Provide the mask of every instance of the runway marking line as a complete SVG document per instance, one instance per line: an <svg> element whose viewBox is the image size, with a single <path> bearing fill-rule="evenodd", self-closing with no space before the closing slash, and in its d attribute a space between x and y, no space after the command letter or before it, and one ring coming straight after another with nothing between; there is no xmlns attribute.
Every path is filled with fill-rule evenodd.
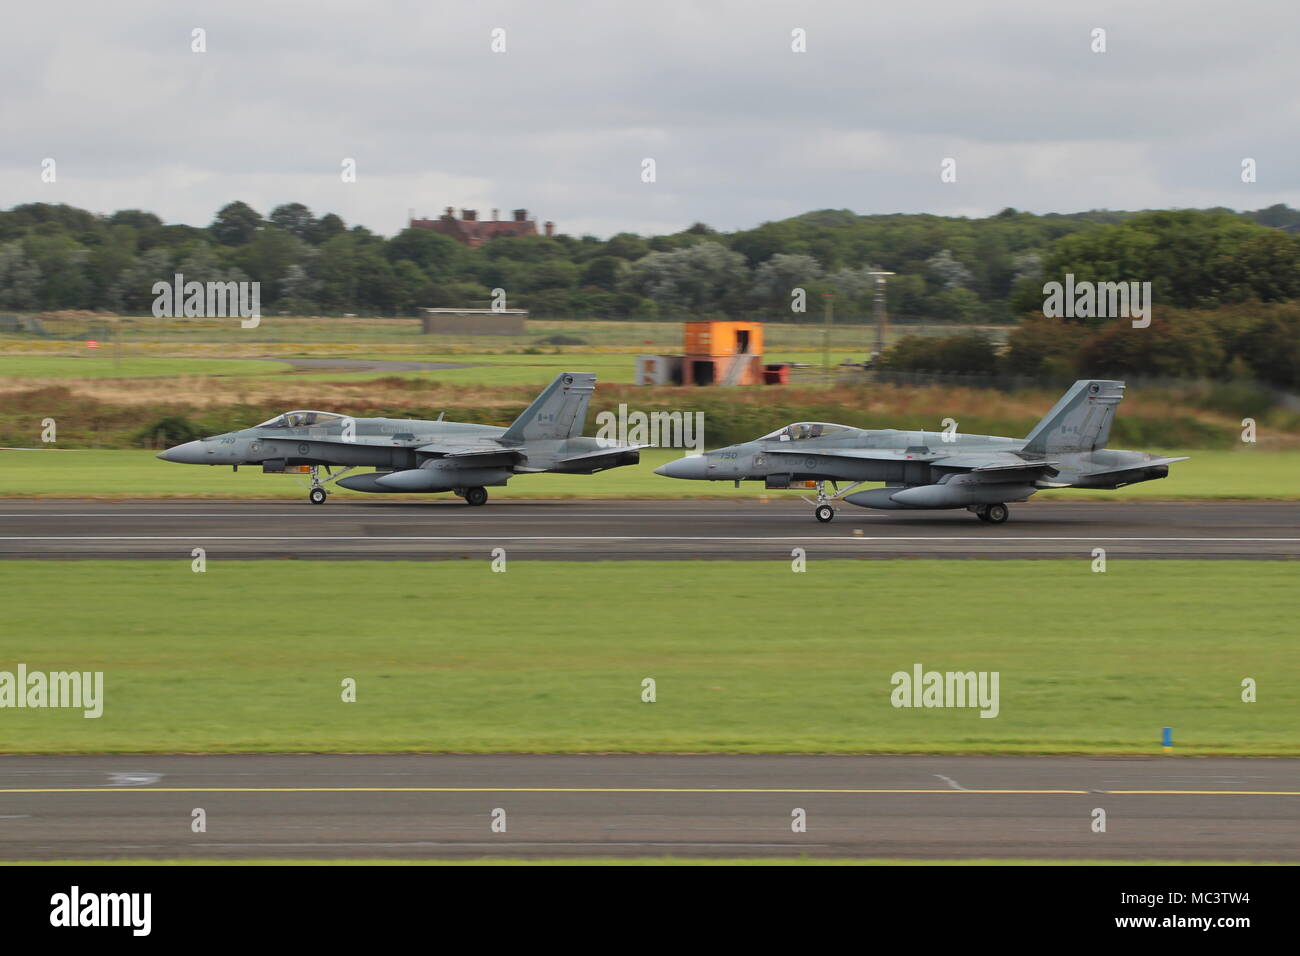
<svg viewBox="0 0 1300 956"><path fill-rule="evenodd" d="M409 513L382 516L366 511L336 511L325 514L317 512L267 513L252 511L240 511L209 513L143 513L121 512L55 513L0 513L0 520L11 518L209 518L219 519L242 518L309 518L313 520L320 517L385 518L410 518ZM474 515L473 518L489 518L493 520L520 519L541 521L577 518L658 518L668 517L754 520L755 516L749 513L699 512L606 513L600 512L583 513L543 514L526 512L501 514L497 511L491 515ZM804 518L804 510L779 512L784 517ZM862 514L854 517L867 518L885 518L883 514Z"/></svg>
<svg viewBox="0 0 1300 956"><path fill-rule="evenodd" d="M1300 791L1186 790L1087 790L1065 789L976 789L926 788L906 789L884 788L679 788L485 787L145 787L24 788L0 789L0 794L103 793L385 793L636 793L687 794L786 794L909 795L954 794L962 793L982 795L1085 795L1097 793L1118 795L1300 796Z"/></svg>
<svg viewBox="0 0 1300 956"><path fill-rule="evenodd" d="M340 847L437 847L445 848L516 847L651 847L738 848L829 848L829 844L791 842L779 843L656 841L586 842L562 841L547 842L531 841L492 841L488 842L458 841L412 841L394 842L351 841L347 842L275 843L192 843L188 845L221 848L317 848ZM151 848L161 845L147 845L140 847L125 845L113 849Z"/></svg>
<svg viewBox="0 0 1300 956"><path fill-rule="evenodd" d="M1298 543L1300 537L1222 537L1118 536L1098 535L1071 537L1049 536L1012 536L982 537L973 534L957 536L903 536L899 535L857 536L850 533L836 536L658 536L636 535L561 535L399 536L360 535L344 536L269 535L261 536L244 535L238 536L195 533L188 535L155 536L135 535L74 536L62 535L34 536L0 536L0 541L192 541L198 539L217 541L483 541L753 541L799 542L804 541L868 542L921 541L996 542L1000 541L1081 542L1113 541L1130 542L1155 541L1180 542L1229 542Z"/></svg>

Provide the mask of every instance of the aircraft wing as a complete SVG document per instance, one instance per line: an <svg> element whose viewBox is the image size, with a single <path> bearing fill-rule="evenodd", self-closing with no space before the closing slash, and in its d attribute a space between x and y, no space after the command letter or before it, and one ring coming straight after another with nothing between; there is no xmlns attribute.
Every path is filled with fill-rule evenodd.
<svg viewBox="0 0 1300 956"><path fill-rule="evenodd" d="M911 452L895 449L822 449L802 451L774 449L768 453L773 458L788 455L797 462L807 457L816 457L833 460L862 460L892 462L925 462L935 467L980 474L1022 471L1055 473L1054 466L1059 462L1043 459L1027 460L1014 453L1000 451L962 452L946 455L941 451ZM996 474L989 474L989 480L995 480Z"/></svg>
<svg viewBox="0 0 1300 956"><path fill-rule="evenodd" d="M512 467L525 460L527 456L521 449L505 448L495 443L471 444L431 443L414 449L419 455L453 460L465 467Z"/></svg>
<svg viewBox="0 0 1300 956"><path fill-rule="evenodd" d="M833 448L798 449L777 447L769 449L766 453L771 456L788 456L800 460L807 457L837 458L851 460L904 461L932 461L943 456L936 453L909 453L896 450L888 450Z"/></svg>
<svg viewBox="0 0 1300 956"><path fill-rule="evenodd" d="M263 434L259 440L268 444L297 444L301 442L310 442L324 445L378 447L409 446L410 442L395 440L390 435L359 435L346 440L337 435L311 435L288 438L281 436L267 435Z"/></svg>
<svg viewBox="0 0 1300 956"><path fill-rule="evenodd" d="M521 458L525 456L521 450L512 448L505 448L495 443L475 445L441 443L432 443L415 448L416 453L437 457L458 458L473 458L491 456L506 456L514 458Z"/></svg>
<svg viewBox="0 0 1300 956"><path fill-rule="evenodd" d="M1060 462L1052 460L1040 459L1025 459L1011 452L965 452L932 460L931 464L937 467L954 469L972 472L984 472L1040 470L1051 469Z"/></svg>

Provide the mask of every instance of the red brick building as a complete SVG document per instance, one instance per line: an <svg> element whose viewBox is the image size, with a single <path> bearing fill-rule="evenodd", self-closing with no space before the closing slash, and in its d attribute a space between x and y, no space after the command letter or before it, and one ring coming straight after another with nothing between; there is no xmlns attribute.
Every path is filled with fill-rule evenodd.
<svg viewBox="0 0 1300 956"><path fill-rule="evenodd" d="M456 218L453 207L447 207L443 215L436 219L420 219L410 218L410 228L427 228L452 238L472 248L477 248L495 238L510 236L528 236L539 235L536 222L529 219L526 208L513 210L513 218L509 220L499 220L499 210L493 210L492 220L479 220L476 210L462 209L460 219ZM554 236L554 222L547 221L544 225L545 236Z"/></svg>

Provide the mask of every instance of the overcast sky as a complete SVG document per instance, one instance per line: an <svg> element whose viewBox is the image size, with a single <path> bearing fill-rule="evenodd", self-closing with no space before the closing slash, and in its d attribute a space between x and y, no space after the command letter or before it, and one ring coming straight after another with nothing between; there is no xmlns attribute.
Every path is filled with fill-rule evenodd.
<svg viewBox="0 0 1300 956"><path fill-rule="evenodd" d="M206 226L219 206L240 198L265 214L278 203L299 201L389 236L404 226L407 212L525 207L569 234L670 233L699 220L728 231L821 208L982 216L1008 206L1037 212L1223 205L1254 209L1282 201L1300 207L1300 44L1294 0L1062 2L696 0L604 3L561 0L485 0L129 2L27 2L7 4L0 42L0 208L31 201L65 202L99 212L142 207L170 221ZM943 158L956 159L957 183L939 181ZM1256 159L1258 182L1241 182L1241 162ZM191 52L193 29L206 30L207 53ZM657 182L641 182L642 159L655 159ZM356 159L357 182L341 182L343 159ZM806 30L807 53L791 52L794 29ZM45 158L55 159L57 182L40 181ZM506 53L491 51L494 28L505 29ZM1092 52L1094 27L1105 29L1106 53Z"/></svg>

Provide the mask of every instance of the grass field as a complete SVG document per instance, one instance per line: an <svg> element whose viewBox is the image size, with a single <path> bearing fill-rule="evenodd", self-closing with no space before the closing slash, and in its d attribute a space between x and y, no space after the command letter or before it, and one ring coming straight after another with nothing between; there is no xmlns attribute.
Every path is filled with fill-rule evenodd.
<svg viewBox="0 0 1300 956"><path fill-rule="evenodd" d="M192 573L187 547L172 561L3 562L0 567L5 623L0 635L0 669L104 671L105 705L99 720L71 710L7 710L0 725L0 752L426 751L431 752L867 752L1156 754L1166 725L1182 754L1300 755L1300 650L1294 640L1300 570L1286 562L1111 561L1108 573L1091 573L1089 560L816 562L796 575L781 550L768 562L510 563L507 573L492 573L486 546L463 562L238 562L210 554L205 574ZM1000 672L1000 715L987 720L972 709L896 709L890 704L891 674L919 663L927 669ZM1259 703L1240 702L1241 680L1259 681ZM642 680L657 681L657 703L642 703ZM356 703L339 699L343 679L356 680Z"/></svg>
<svg viewBox="0 0 1300 956"><path fill-rule="evenodd" d="M71 381L89 379L150 378L194 376L263 375L291 371L293 366L282 362L254 362L230 359L126 357L116 363L107 349L102 353L88 353L83 356L0 355L0 378L64 379Z"/></svg>
<svg viewBox="0 0 1300 956"><path fill-rule="evenodd" d="M295 381L336 382L362 382L395 377L416 381L441 382L468 385L540 385L549 383L560 370L596 371L601 382L630 384L634 381L636 354L628 352L600 352L581 349L548 349L541 354L526 354L518 350L509 352L429 351L414 355L387 353L326 354L315 357L389 361L443 362L468 366L464 368L418 371L385 370L369 371L300 371L288 362L192 357L144 357L129 355L116 362L108 349L74 355L0 355L0 379L38 380L72 385L85 380L214 376L289 376ZM823 353L784 351L766 355L767 363L796 362L822 367ZM865 354L833 350L830 360L836 365L849 357L861 361Z"/></svg>
<svg viewBox="0 0 1300 956"><path fill-rule="evenodd" d="M160 318L140 316L122 318L116 322L123 348L157 345L179 352L210 344L267 349L317 348L323 346L352 346L368 343L413 356L451 346L468 346L486 351L534 346L555 335L579 338L587 346L680 352L683 341L683 322L669 319L654 321L626 321L529 318L524 335L427 335L420 333L420 320L411 318L264 316L257 328L243 329L236 318ZM85 348L81 340L90 329L104 329L110 321L99 317L43 319L52 339L13 334L0 336L0 351L47 352ZM822 348L825 333L820 315L804 323L763 322L767 349ZM831 345L836 348L864 350L874 342L875 326L861 321L835 323L831 328ZM896 320L890 326L889 342L908 334L936 335L971 329L971 325L902 323ZM1008 326L984 327L994 339L1005 338Z"/></svg>
<svg viewBox="0 0 1300 956"><path fill-rule="evenodd" d="M419 357L419 361L455 363L471 366L466 368L420 371L323 372L297 374L295 380L330 382L371 381L382 378L398 377L416 381L439 382L463 385L546 385L563 370L595 371L600 382L631 384L635 376L635 356L630 353L577 353L550 354L436 353Z"/></svg>
<svg viewBox="0 0 1300 956"><path fill-rule="evenodd" d="M0 497L101 498L305 498L305 486L295 476L263 475L257 467L246 467L236 473L227 468L179 465L158 460L152 451L104 449L38 450L0 450ZM1040 492L1034 500L1104 501L1205 499L1300 499L1300 452L1262 452L1252 448L1231 451L1201 450L1168 453L1192 455L1191 460L1171 466L1171 477L1112 491L1061 490ZM739 489L727 482L689 482L653 475L653 468L682 454L680 450L643 450L641 464L588 476L540 475L515 477L507 487L489 489L493 498L686 498L709 497L749 501L761 496L797 496L798 492L764 492L761 483L747 482ZM338 488L334 493L341 497L366 498L366 494Z"/></svg>

